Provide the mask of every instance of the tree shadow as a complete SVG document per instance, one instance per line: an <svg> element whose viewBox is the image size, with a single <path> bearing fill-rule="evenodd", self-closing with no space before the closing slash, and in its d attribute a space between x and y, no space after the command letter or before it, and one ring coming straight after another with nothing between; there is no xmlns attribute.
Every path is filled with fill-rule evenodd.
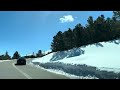
<svg viewBox="0 0 120 90"><path fill-rule="evenodd" d="M94 44L97 46L95 47L105 47L99 42Z"/></svg>

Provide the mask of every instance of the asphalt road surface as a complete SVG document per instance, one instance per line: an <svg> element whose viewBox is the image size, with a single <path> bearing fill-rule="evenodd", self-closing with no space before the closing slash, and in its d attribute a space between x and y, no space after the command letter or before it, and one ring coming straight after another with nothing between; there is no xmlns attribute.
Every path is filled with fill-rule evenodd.
<svg viewBox="0 0 120 90"><path fill-rule="evenodd" d="M14 65L16 62L16 60L10 60L12 61L8 61L0 62L0 79L69 79L69 78L63 75L57 74L50 72L47 71L36 67L34 67L30 65L16 65L18 66ZM28 59L27 62L28 63L32 60L30 59Z"/></svg>

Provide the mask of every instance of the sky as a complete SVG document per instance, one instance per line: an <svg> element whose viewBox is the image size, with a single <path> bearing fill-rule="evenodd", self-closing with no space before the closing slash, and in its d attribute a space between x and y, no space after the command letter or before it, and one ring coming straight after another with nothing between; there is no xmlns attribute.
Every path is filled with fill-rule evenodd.
<svg viewBox="0 0 120 90"><path fill-rule="evenodd" d="M67 30L69 28L73 29L74 28L76 24L81 23L84 27L87 23L87 20L89 16L93 16L94 19L103 14L106 17L112 17L113 14L112 11L0 11L0 55L4 54L7 50L8 52L8 54L12 56L16 50L17 51L19 52L21 56L23 56L30 53L37 53L39 49L40 50L45 51L50 50L51 46L51 43L53 39L53 35L54 37L58 31L62 31L63 32Z"/></svg>

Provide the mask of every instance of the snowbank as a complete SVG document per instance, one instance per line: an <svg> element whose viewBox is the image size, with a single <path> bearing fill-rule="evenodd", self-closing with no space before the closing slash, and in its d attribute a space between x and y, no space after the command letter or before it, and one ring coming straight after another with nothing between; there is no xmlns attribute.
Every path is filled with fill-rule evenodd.
<svg viewBox="0 0 120 90"><path fill-rule="evenodd" d="M13 60L0 60L0 62L11 61Z"/></svg>
<svg viewBox="0 0 120 90"><path fill-rule="evenodd" d="M32 63L27 64L41 69L48 71L49 72L50 72L58 74L61 74L71 79L98 79L98 78L94 76L95 77L89 76L91 75L85 76L78 76L71 74L65 73L65 72L61 70L51 69L46 69L38 65L35 65Z"/></svg>
<svg viewBox="0 0 120 90"><path fill-rule="evenodd" d="M114 40L116 41L102 42L97 44L91 45L88 46L75 49L72 49L67 51L52 53L45 56L41 58L34 59L32 62L39 62L41 63L54 62L52 63L57 62L62 62L68 64L85 64L90 66L94 66L97 67L102 70L102 69L104 70L115 71L115 70L119 72L120 70L120 54L119 56L120 52L120 40Z"/></svg>
<svg viewBox="0 0 120 90"><path fill-rule="evenodd" d="M50 53L52 54L49 54L41 58L37 58L32 61L32 62L36 62L45 63L50 62L50 60L52 57L54 53Z"/></svg>

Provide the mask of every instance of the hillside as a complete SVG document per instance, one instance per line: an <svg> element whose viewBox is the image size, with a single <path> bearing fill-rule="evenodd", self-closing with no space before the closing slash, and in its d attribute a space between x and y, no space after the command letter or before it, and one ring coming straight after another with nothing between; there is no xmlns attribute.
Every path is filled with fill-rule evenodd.
<svg viewBox="0 0 120 90"><path fill-rule="evenodd" d="M110 71L119 72L120 72L120 55L119 57L120 49L120 44L119 46L120 40L113 40L115 41L104 42L100 42L96 44L89 45L85 47L75 48L67 51L57 52L52 53L45 56L44 57L35 59L32 61L33 63L38 62L43 64L48 63L53 63L60 62L65 64L76 65L85 65L90 66L97 67L97 69Z"/></svg>

